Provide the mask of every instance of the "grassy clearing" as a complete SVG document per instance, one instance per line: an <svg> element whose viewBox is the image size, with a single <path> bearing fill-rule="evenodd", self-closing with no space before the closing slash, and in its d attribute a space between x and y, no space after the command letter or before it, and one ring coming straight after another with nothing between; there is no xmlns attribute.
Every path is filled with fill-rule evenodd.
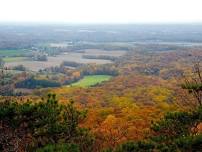
<svg viewBox="0 0 202 152"><path fill-rule="evenodd" d="M26 57L6 57L2 59L4 60L3 61L8 63L9 62L14 62L23 61L27 59Z"/></svg>
<svg viewBox="0 0 202 152"><path fill-rule="evenodd" d="M9 57L14 56L21 56L27 53L27 50L0 50L0 56L5 56Z"/></svg>
<svg viewBox="0 0 202 152"><path fill-rule="evenodd" d="M100 83L104 81L108 81L112 76L106 75L94 75L90 76L86 76L82 79L75 83L71 84L71 86L86 87L94 86L95 85Z"/></svg>

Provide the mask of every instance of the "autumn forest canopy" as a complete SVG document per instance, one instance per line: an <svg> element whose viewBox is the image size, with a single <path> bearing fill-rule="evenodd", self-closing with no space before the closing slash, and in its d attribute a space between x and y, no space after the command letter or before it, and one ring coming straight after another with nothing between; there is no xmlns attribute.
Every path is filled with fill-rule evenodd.
<svg viewBox="0 0 202 152"><path fill-rule="evenodd" d="M202 152L202 29L200 24L132 24L80 25L63 24L55 25L18 24L14 25L8 23L0 24L0 151L5 152L130 152Z"/></svg>

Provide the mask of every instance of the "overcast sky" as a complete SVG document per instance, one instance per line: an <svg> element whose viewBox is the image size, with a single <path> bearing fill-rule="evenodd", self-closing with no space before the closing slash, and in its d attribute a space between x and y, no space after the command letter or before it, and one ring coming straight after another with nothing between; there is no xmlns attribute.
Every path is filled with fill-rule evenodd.
<svg viewBox="0 0 202 152"><path fill-rule="evenodd" d="M122 23L163 22L202 22L202 0L0 0L0 21L35 22L56 22L79 23Z"/></svg>

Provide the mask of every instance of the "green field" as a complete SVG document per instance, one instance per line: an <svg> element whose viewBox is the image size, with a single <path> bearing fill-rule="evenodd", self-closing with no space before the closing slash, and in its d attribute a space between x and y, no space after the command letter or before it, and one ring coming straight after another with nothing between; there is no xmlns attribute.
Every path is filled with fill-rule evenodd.
<svg viewBox="0 0 202 152"><path fill-rule="evenodd" d="M86 76L82 79L77 82L76 82L70 85L73 86L84 87L88 87L93 86L102 82L105 81L109 80L112 76L106 75L94 75L90 76Z"/></svg>
<svg viewBox="0 0 202 152"><path fill-rule="evenodd" d="M2 59L4 60L3 61L8 63L9 62L14 62L23 61L27 59L26 57L6 57Z"/></svg>
<svg viewBox="0 0 202 152"><path fill-rule="evenodd" d="M0 56L5 56L10 57L17 56L21 56L27 53L27 50L0 50Z"/></svg>

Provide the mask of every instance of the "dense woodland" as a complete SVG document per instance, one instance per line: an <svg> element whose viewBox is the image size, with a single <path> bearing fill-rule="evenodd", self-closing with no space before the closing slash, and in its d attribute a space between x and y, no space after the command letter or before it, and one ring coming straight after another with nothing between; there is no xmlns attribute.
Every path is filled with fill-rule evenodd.
<svg viewBox="0 0 202 152"><path fill-rule="evenodd" d="M97 30L97 32L88 34L77 31L82 27L63 27L74 31L67 36L62 32L52 32L56 27L44 27L36 28L28 26L26 27L16 26L15 30L11 30L4 40L0 40L0 48L5 49L25 49L32 50L22 54L22 57L27 57L31 60L38 60L38 56L43 55L52 57L62 52L71 51L82 52L82 49L104 49L105 51L120 50L126 51L125 55L118 57L99 55L88 55L83 57L90 59L105 59L113 62L105 64L87 64L70 61L65 61L58 66L54 66L34 72L26 68L22 65L17 65L11 69L5 66L5 56L1 55L0 62L0 151L7 152L24 152L28 151L47 152L148 152L197 152L202 151L202 50L200 43L201 39L200 35L201 29L196 25L185 26L182 30L173 25L167 26L129 26L122 26L118 27L110 26L102 27L90 26L88 30ZM93 76L95 75L106 75L111 77L109 80L86 87L71 85L87 76ZM51 47L46 44L55 42L67 41L69 46L61 47ZM15 34L19 32L28 32L29 34L19 39ZM112 30L120 32L118 37L111 34L105 34ZM0 33L10 30L9 26L2 26ZM41 32L40 38L34 33ZM165 29L172 32L164 33ZM11 53L11 57L16 56ZM155 42L158 40L162 42Z"/></svg>

